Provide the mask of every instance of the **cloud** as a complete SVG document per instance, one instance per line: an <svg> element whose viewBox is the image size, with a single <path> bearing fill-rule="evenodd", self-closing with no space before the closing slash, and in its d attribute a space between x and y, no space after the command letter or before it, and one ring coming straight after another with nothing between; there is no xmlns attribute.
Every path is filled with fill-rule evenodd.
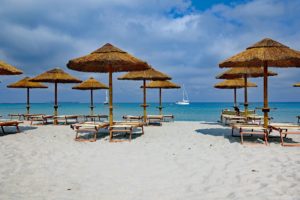
<svg viewBox="0 0 300 200"><path fill-rule="evenodd" d="M0 15L0 58L23 69L28 74L32 76L57 66L65 67L69 59L87 54L108 42L113 44L148 62L156 68L172 76L174 81L181 84L185 83L187 89L193 101L232 101L231 92L217 91L213 88L213 83L219 82L213 78L222 71L218 67L218 63L228 57L242 50L265 37L270 37L296 49L300 49L300 5L299 1L287 0L288 1L269 0L238 1L234 4L217 4L198 11L193 1L185 0L103 0L71 1L47 0L43 1L25 0L5 0L1 2ZM125 86L124 82L115 80L115 101L136 101L140 94L139 83L127 81ZM287 100L299 101L299 95L286 92L292 83L298 81L299 70L287 70L280 70L280 75L277 80L285 84L276 91L285 93ZM107 75L73 72L75 71L66 70L84 80L93 75L107 83ZM257 88L255 93L250 95L250 100L258 101L261 96L262 88ZM20 77L4 77L0 89L8 83L18 79ZM180 99L180 92L169 92L171 100ZM132 91L132 98L124 95L125 90ZM79 95L78 101L88 101ZM73 95L69 95L63 100L72 99ZM275 96L273 100L281 100L280 96ZM3 97L0 101L8 101L9 98ZM51 98L52 92L48 91L48 97ZM66 89L72 86L61 86ZM270 91L275 88L271 84ZM256 82L262 82L258 78ZM115 77L121 75L116 73ZM154 100L151 96L150 100Z"/></svg>

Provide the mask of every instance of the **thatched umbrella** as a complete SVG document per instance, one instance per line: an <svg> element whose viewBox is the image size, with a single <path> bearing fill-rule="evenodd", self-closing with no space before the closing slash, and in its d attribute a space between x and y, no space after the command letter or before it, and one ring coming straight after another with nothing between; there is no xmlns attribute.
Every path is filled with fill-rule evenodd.
<svg viewBox="0 0 300 200"><path fill-rule="evenodd" d="M264 127L268 127L268 112L271 110L268 106L268 78L267 74L268 70L268 66L273 67L300 67L300 53L278 42L268 38L267 38L260 41L249 47L244 51L235 55L224 61L219 64L220 67L227 67L231 68L238 67L259 67L263 66L264 72L264 107L262 110L264 113Z"/></svg>
<svg viewBox="0 0 300 200"><path fill-rule="evenodd" d="M295 87L300 87L300 82L293 85Z"/></svg>
<svg viewBox="0 0 300 200"><path fill-rule="evenodd" d="M177 89L181 88L180 86L167 80L163 80L165 81L152 81L146 85L146 88L153 89L159 89L159 108L158 106L159 110L161 116L162 114L162 89ZM141 86L141 88L144 88L144 86Z"/></svg>
<svg viewBox="0 0 300 200"><path fill-rule="evenodd" d="M90 90L91 97L90 98L91 102L90 103L90 114L93 115L94 115L94 110L93 112L94 107L93 98L93 90L106 89L108 89L108 86L98 81L92 77L91 77L85 81L73 87L72 88L72 89L83 90Z"/></svg>
<svg viewBox="0 0 300 200"><path fill-rule="evenodd" d="M237 68L233 68L226 71L215 77L218 79L230 79L243 78L245 87L244 88L244 99L245 115L247 118L248 112L248 99L247 84L247 80L248 78L252 78L263 77L264 75L264 71L262 67L256 68L251 68L239 67ZM277 73L270 71L268 71L268 76L276 76L277 74Z"/></svg>
<svg viewBox="0 0 300 200"><path fill-rule="evenodd" d="M54 111L54 116L57 116L58 113L57 112L58 107L57 100L57 84L60 83L78 83L82 82L82 81L78 79L63 71L62 69L58 68L54 68L54 69L47 71L31 79L30 80L30 81L37 82L43 82L54 83L55 85L55 92ZM53 124L57 124L57 119L55 119Z"/></svg>
<svg viewBox="0 0 300 200"><path fill-rule="evenodd" d="M15 67L8 64L3 61L0 60L0 75L19 75L23 73L23 72Z"/></svg>
<svg viewBox="0 0 300 200"><path fill-rule="evenodd" d="M30 81L30 77L26 77L22 79L21 80L11 84L6 87L11 88L23 88L27 89L27 104L26 108L27 110L27 114L30 114L30 89L47 88L48 88L47 86L42 84L38 82L34 82Z"/></svg>
<svg viewBox="0 0 300 200"><path fill-rule="evenodd" d="M243 79L239 78L241 79L234 79L226 80L222 82L215 84L214 87L220 89L233 89L234 91L234 105L236 108L237 104L237 100L236 89L238 89L248 87L256 87L258 86L254 83L248 81L245 83Z"/></svg>
<svg viewBox="0 0 300 200"><path fill-rule="evenodd" d="M147 114L146 107L148 106L146 102L146 81L149 80L153 80L151 81L158 80L169 80L172 78L167 75L152 68L142 71L132 72L130 72L118 78L118 80L142 80L143 82L143 106L142 104L144 111L144 122L146 122L147 118Z"/></svg>
<svg viewBox="0 0 300 200"><path fill-rule="evenodd" d="M113 125L113 87L112 74L115 72L119 72L134 71L145 70L149 68L148 64L136 58L124 51L108 43L103 46L97 50L85 56L68 61L67 67L73 70L81 71L86 72L92 72L109 73L109 111L110 109L109 117L110 125Z"/></svg>

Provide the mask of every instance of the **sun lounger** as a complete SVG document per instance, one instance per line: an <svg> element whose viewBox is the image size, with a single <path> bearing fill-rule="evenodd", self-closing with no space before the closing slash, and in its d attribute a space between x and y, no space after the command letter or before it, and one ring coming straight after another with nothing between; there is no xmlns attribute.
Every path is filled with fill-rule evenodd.
<svg viewBox="0 0 300 200"><path fill-rule="evenodd" d="M19 124L22 122L16 121L0 121L0 126L3 134L5 134L5 132L4 127L8 127L15 126L18 133L19 131L20 133Z"/></svg>
<svg viewBox="0 0 300 200"><path fill-rule="evenodd" d="M238 130L241 140L241 144L244 144L244 135L251 135L249 136L256 135L263 135L264 143L266 145L268 145L268 131L263 126L254 124L232 124L232 136L236 136L234 134L234 130Z"/></svg>
<svg viewBox="0 0 300 200"><path fill-rule="evenodd" d="M170 121L174 122L174 117L175 119L174 115L163 115L163 121L166 122L170 122Z"/></svg>
<svg viewBox="0 0 300 200"><path fill-rule="evenodd" d="M62 122L66 125L71 122L69 121L72 120L70 121L74 123L78 123L78 120L79 116L77 115L61 115L59 116L54 116L53 118L59 121L62 120Z"/></svg>
<svg viewBox="0 0 300 200"><path fill-rule="evenodd" d="M20 121L23 117L24 120L24 114L9 114L7 115L11 118L9 119L12 120L16 119Z"/></svg>
<svg viewBox="0 0 300 200"><path fill-rule="evenodd" d="M143 118L142 116L137 116L129 115L125 115L121 118L123 118L123 120L128 121L134 121L141 122Z"/></svg>
<svg viewBox="0 0 300 200"><path fill-rule="evenodd" d="M110 137L110 142L116 142L125 141L123 140L119 140L113 139L115 133L125 133L125 134L129 133L129 141L131 141L132 137L133 130L136 128L141 128L142 134L144 134L144 130L143 125L145 124L138 122L115 122L114 125L109 127Z"/></svg>
<svg viewBox="0 0 300 200"><path fill-rule="evenodd" d="M287 123L273 123L269 125L270 133L275 130L276 131L278 131L280 135L281 145L284 146L300 146L300 143L285 143L283 139L287 137L287 135L300 135L300 125L293 124Z"/></svg>
<svg viewBox="0 0 300 200"><path fill-rule="evenodd" d="M162 125L163 117L163 115L147 115L147 124L157 124Z"/></svg>
<svg viewBox="0 0 300 200"><path fill-rule="evenodd" d="M84 115L84 121L93 121L93 122L97 121L97 118L99 122L103 120L100 119L106 119L107 120L108 119L108 115Z"/></svg>
<svg viewBox="0 0 300 200"><path fill-rule="evenodd" d="M86 122L82 123L79 123L71 125L71 129L72 128L76 131L75 140L76 141L86 141L95 142L97 138L97 134L100 129L108 128L109 127L109 123L103 122L91 123ZM92 135L94 136L90 139L86 139L80 138L79 134L82 133L88 133L86 132L94 134Z"/></svg>
<svg viewBox="0 0 300 200"><path fill-rule="evenodd" d="M299 125L300 121L300 116L297 116L298 121L297 122Z"/></svg>
<svg viewBox="0 0 300 200"><path fill-rule="evenodd" d="M42 124L43 125L48 124L50 119L51 121L53 118L53 116L52 115L36 114L32 114L34 115L30 115L26 116L27 120L31 122L30 123L32 126L34 122L41 122Z"/></svg>

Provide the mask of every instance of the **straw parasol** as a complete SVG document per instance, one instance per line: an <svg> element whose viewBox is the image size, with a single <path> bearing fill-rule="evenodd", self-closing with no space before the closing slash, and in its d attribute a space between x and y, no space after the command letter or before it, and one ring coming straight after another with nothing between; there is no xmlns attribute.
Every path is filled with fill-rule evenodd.
<svg viewBox="0 0 300 200"><path fill-rule="evenodd" d="M293 85L295 87L300 87L300 82Z"/></svg>
<svg viewBox="0 0 300 200"><path fill-rule="evenodd" d="M37 82L43 82L54 83L55 85L55 92L54 111L54 116L57 116L58 113L57 112L58 107L57 100L57 84L60 83L79 83L82 81L72 76L61 69L59 68L54 68L54 69L47 71L31 79L30 80L30 81ZM54 123L55 124L57 124L57 120L55 118Z"/></svg>
<svg viewBox="0 0 300 200"><path fill-rule="evenodd" d="M98 81L92 77L90 77L90 78L77 85L73 87L72 88L72 89L83 90L90 90L91 97L90 110L90 114L93 115L94 115L94 110L93 112L94 107L93 98L93 90L106 89L108 89L108 86Z"/></svg>
<svg viewBox="0 0 300 200"><path fill-rule="evenodd" d="M85 72L92 72L109 73L109 108L110 112L109 117L110 125L113 125L113 87L112 74L115 72L119 72L134 71L145 70L149 68L148 64L138 59L124 51L108 43L103 46L95 51L85 56L74 59L69 61L67 65L68 68L74 70Z"/></svg>
<svg viewBox="0 0 300 200"><path fill-rule="evenodd" d="M15 67L8 64L3 61L0 60L0 75L19 75L23 73L23 72Z"/></svg>
<svg viewBox="0 0 300 200"><path fill-rule="evenodd" d="M23 88L27 89L27 104L26 108L27 110L27 114L30 114L30 89L38 89L47 88L49 87L38 82L34 82L30 81L30 77L26 77L18 81L7 86L9 88Z"/></svg>
<svg viewBox="0 0 300 200"><path fill-rule="evenodd" d="M233 68L226 71L220 74L215 78L220 79L230 79L243 78L245 87L244 88L244 98L245 116L249 115L248 114L248 101L247 82L248 82L247 79L251 77L252 78L263 77L264 75L264 71L262 67L257 68L253 68L237 67L238 68ZM268 76L276 76L277 74L277 73L270 71L268 71Z"/></svg>
<svg viewBox="0 0 300 200"><path fill-rule="evenodd" d="M143 71L131 72L128 73L118 78L118 80L142 80L143 82L143 102L144 118L144 122L146 122L147 118L147 112L146 107L148 106L146 102L146 80L153 80L151 81L160 80L169 80L172 78L167 75L163 73L158 71L151 67L152 68Z"/></svg>
<svg viewBox="0 0 300 200"><path fill-rule="evenodd" d="M235 67L263 67L264 71L264 107L262 110L264 113L264 127L268 127L268 112L271 110L268 106L268 78L267 74L268 70L268 66L275 67L300 67L300 53L278 42L268 38L267 38L260 41L249 47L244 51L235 55L220 63L219 65L221 68L226 67L232 68Z"/></svg>
<svg viewBox="0 0 300 200"><path fill-rule="evenodd" d="M234 91L234 105L236 108L237 104L237 100L236 89L238 89L248 87L256 87L258 86L254 83L247 81L245 85L245 83L244 80L240 78L241 79L234 79L226 80L222 82L215 84L214 87L220 89L233 89Z"/></svg>
<svg viewBox="0 0 300 200"><path fill-rule="evenodd" d="M165 81L152 81L146 85L146 88L153 89L159 89L159 108L158 106L160 113L161 116L162 114L162 89L177 89L181 88L180 86L167 80L163 80ZM141 86L142 89L145 86Z"/></svg>

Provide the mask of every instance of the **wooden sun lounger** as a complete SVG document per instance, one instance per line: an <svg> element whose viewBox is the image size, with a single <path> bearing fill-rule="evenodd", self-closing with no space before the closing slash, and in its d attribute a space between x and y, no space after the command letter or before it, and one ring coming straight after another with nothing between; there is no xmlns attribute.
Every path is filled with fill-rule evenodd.
<svg viewBox="0 0 300 200"><path fill-rule="evenodd" d="M274 123L269 125L269 131L272 132L273 130L278 131L280 135L281 145L284 146L300 146L300 143L286 143L284 142L284 138L286 138L288 134L293 135L297 134L300 135L300 125L285 123Z"/></svg>
<svg viewBox="0 0 300 200"><path fill-rule="evenodd" d="M49 120L48 122L49 119L53 119L53 116L51 115L37 114L34 114L26 116L27 120L29 120L31 125L33 125L33 122L42 122L42 125L48 124Z"/></svg>
<svg viewBox="0 0 300 200"><path fill-rule="evenodd" d="M129 121L135 121L139 122L142 121L143 117L141 116L126 115L125 114L122 118L124 119L122 120Z"/></svg>
<svg viewBox="0 0 300 200"><path fill-rule="evenodd" d="M78 123L78 120L79 116L77 115L61 115L59 116L54 116L53 118L57 120L63 120L64 124L67 125L69 121L67 120L75 120L75 123Z"/></svg>
<svg viewBox="0 0 300 200"><path fill-rule="evenodd" d="M10 118L10 120L16 119L20 121L22 118L25 119L24 116L24 114L8 114L8 115Z"/></svg>
<svg viewBox="0 0 300 200"><path fill-rule="evenodd" d="M97 118L100 123L101 119L108 119L108 115L84 115L84 121L91 121L95 122L96 120Z"/></svg>
<svg viewBox="0 0 300 200"><path fill-rule="evenodd" d="M87 141L94 142L97 140L97 134L100 129L108 128L109 127L109 123L104 122L90 123L86 122L84 123L80 123L71 125L71 126L76 132L75 139L73 140L83 142ZM91 139L83 139L79 137L79 133L85 133L88 132L93 134L93 138Z"/></svg>
<svg viewBox="0 0 300 200"><path fill-rule="evenodd" d="M173 115L163 115L163 121L166 122L174 121L175 116Z"/></svg>
<svg viewBox="0 0 300 200"><path fill-rule="evenodd" d="M147 124L158 123L161 127L163 119L163 115L147 115Z"/></svg>
<svg viewBox="0 0 300 200"><path fill-rule="evenodd" d="M0 123L1 129L3 134L5 134L5 132L4 127L15 126L18 133L19 131L20 133L19 124L22 122L16 121L1 121Z"/></svg>
<svg viewBox="0 0 300 200"><path fill-rule="evenodd" d="M144 129L143 125L145 124L138 122L115 122L114 125L109 127L110 137L109 141L112 142L120 142L125 140L119 140L113 139L114 135L114 133L125 133L125 134L129 133L129 142L131 141L132 137L133 130L136 128L141 128L142 132L142 136L144 133Z"/></svg>
<svg viewBox="0 0 300 200"><path fill-rule="evenodd" d="M264 139L264 144L267 145L268 145L268 131L263 126L254 124L232 124L232 136L236 136L234 135L234 131L235 129L239 131L241 142L241 144L244 144L244 135L263 135Z"/></svg>

